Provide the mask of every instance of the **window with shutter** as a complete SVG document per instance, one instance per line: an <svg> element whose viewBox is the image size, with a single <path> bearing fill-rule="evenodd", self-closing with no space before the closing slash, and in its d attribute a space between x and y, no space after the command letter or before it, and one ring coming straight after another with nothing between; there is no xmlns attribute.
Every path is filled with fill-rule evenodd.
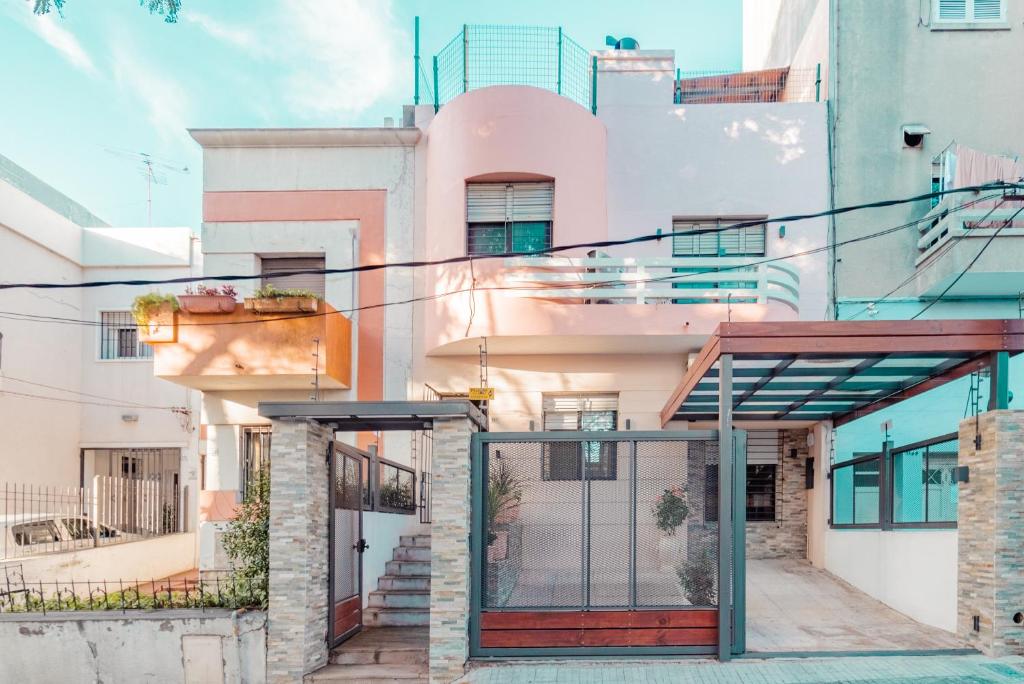
<svg viewBox="0 0 1024 684"><path fill-rule="evenodd" d="M738 222L745 219L715 218L717 219L677 220L673 222L673 256L689 257L744 256L766 256L766 229L764 224L739 228L722 229L723 226Z"/></svg>
<svg viewBox="0 0 1024 684"><path fill-rule="evenodd" d="M325 295L325 275L321 273L297 273L301 271L321 270L325 268L325 257L298 257L294 258L261 258L262 285L271 284L279 289L290 289L309 290L323 299ZM270 276L268 274L285 274Z"/></svg>
<svg viewBox="0 0 1024 684"><path fill-rule="evenodd" d="M545 480L582 480L585 468L586 480L613 480L617 478L617 458L616 443L600 441L547 442L544 447L541 477ZM545 431L614 431L617 427L618 394L558 395L543 396L543 426Z"/></svg>
<svg viewBox="0 0 1024 684"><path fill-rule="evenodd" d="M966 22L971 23L998 22L1005 21L1005 0L934 0L934 19L939 22Z"/></svg>
<svg viewBox="0 0 1024 684"><path fill-rule="evenodd" d="M467 251L468 255L512 253L527 253L545 249L552 245L553 198L554 192L554 182L526 182L522 183L467 183Z"/></svg>

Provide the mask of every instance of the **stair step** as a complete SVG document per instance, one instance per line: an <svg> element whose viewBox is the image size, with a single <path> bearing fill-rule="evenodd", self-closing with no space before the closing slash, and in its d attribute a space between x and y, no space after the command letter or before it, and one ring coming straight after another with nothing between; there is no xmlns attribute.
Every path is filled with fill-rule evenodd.
<svg viewBox="0 0 1024 684"><path fill-rule="evenodd" d="M357 665L383 664L388 665L413 665L426 664L428 660L428 651L423 648L407 648L389 647L387 648L356 650L350 650L344 649L336 650L330 654L329 662L334 664Z"/></svg>
<svg viewBox="0 0 1024 684"><path fill-rule="evenodd" d="M363 624L371 627L400 626L429 626L430 620L430 608L365 608L363 612Z"/></svg>
<svg viewBox="0 0 1024 684"><path fill-rule="evenodd" d="M429 548L431 544L431 534L419 534L417 535L406 535L400 536L400 546L417 547Z"/></svg>
<svg viewBox="0 0 1024 684"><path fill-rule="evenodd" d="M393 559L399 561L424 561L429 562L431 558L431 549L427 547L408 546L402 545L394 549L393 554Z"/></svg>
<svg viewBox="0 0 1024 684"><path fill-rule="evenodd" d="M405 590L412 590L425 591L429 592L430 588L430 575L424 575L420 576L412 575L401 576L385 575L378 578L378 591Z"/></svg>
<svg viewBox="0 0 1024 684"><path fill-rule="evenodd" d="M431 570L429 561L415 561L394 560L385 562L385 571L387 575L408 576L429 576Z"/></svg>
<svg viewBox="0 0 1024 684"><path fill-rule="evenodd" d="M430 590L379 590L370 592L368 596L368 607L375 608L430 608Z"/></svg>
<svg viewBox="0 0 1024 684"><path fill-rule="evenodd" d="M329 664L304 679L309 682L358 682L362 684L375 684L389 682L428 682L428 667L424 664L355 665L349 664Z"/></svg>

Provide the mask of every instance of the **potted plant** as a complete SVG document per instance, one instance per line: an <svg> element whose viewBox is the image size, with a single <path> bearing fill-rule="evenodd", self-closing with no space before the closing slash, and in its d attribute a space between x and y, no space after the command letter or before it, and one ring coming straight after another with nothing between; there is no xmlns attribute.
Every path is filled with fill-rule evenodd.
<svg viewBox="0 0 1024 684"><path fill-rule="evenodd" d="M298 289L281 289L268 282L251 296L244 299L244 308L257 314L268 313L288 313L317 312L320 296L310 290Z"/></svg>
<svg viewBox="0 0 1024 684"><path fill-rule="evenodd" d="M497 466L491 470L488 479L487 502L488 537L488 561L492 562L505 559L508 551L508 529L499 530L498 526L506 527L518 518L520 505L523 494L521 483L508 464L501 460L496 460Z"/></svg>
<svg viewBox="0 0 1024 684"><path fill-rule="evenodd" d="M163 295L159 293L153 292L138 296L134 299L132 309L133 317L138 327L140 340L147 343L167 343L176 341L176 316L180 307L177 298L172 294Z"/></svg>
<svg viewBox="0 0 1024 684"><path fill-rule="evenodd" d="M186 293L178 297L181 308L186 311L193 314L209 314L230 313L234 311L236 307L235 297L238 291L231 285L226 284L219 287L209 287L203 284L186 287Z"/></svg>
<svg viewBox="0 0 1024 684"><path fill-rule="evenodd" d="M698 558L684 561L677 566L676 571L684 595L691 606L715 606L717 602L717 570L716 563L705 549Z"/></svg>
<svg viewBox="0 0 1024 684"><path fill-rule="evenodd" d="M685 490L678 486L666 490L656 499L652 509L655 519L656 527L664 534L659 540L659 554L660 564L663 569L673 566L684 553L685 538L676 534L677 529L682 525L689 513L689 509Z"/></svg>

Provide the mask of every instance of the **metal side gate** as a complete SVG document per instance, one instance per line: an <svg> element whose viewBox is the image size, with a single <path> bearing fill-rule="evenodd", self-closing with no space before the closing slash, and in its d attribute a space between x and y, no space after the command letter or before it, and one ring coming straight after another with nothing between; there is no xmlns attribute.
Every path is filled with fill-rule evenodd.
<svg viewBox="0 0 1024 684"><path fill-rule="evenodd" d="M329 515L328 525L330 545L329 559L328 645L333 647L360 631L362 627L362 554L368 546L362 536L362 513L364 493L363 466L365 453L341 443L333 442L328 447L329 471Z"/></svg>
<svg viewBox="0 0 1024 684"><path fill-rule="evenodd" d="M730 656L743 650L743 516L744 478L721 477L718 431L654 432L567 432L479 433L473 438L471 657L681 654ZM730 473L744 471L745 432L733 431L734 447L724 465ZM731 512L725 525L720 524L719 504ZM728 632L724 650L718 634Z"/></svg>

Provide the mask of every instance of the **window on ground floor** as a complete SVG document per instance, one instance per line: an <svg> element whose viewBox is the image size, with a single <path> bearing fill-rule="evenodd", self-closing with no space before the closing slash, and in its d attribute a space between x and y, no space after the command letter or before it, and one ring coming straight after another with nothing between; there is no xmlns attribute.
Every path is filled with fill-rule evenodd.
<svg viewBox="0 0 1024 684"><path fill-rule="evenodd" d="M746 482L746 518L748 522L767 522L776 520L776 464L748 464ZM708 464L705 478L704 515L706 522L716 522L718 518L718 464Z"/></svg>
<svg viewBox="0 0 1024 684"><path fill-rule="evenodd" d="M544 480L583 480L585 470L586 480L613 480L617 478L617 455L615 442L601 441L580 441L570 441L545 443L542 466L542 476ZM596 394L544 394L543 399L543 425L545 431L612 431L617 429L618 395L611 393Z"/></svg>

